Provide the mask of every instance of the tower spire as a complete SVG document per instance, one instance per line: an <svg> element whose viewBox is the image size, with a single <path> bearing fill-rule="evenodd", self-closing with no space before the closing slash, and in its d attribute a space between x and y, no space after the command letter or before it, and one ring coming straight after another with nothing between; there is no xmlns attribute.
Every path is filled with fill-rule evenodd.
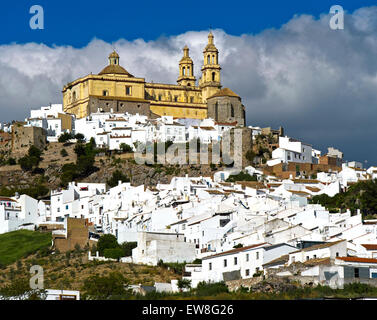
<svg viewBox="0 0 377 320"><path fill-rule="evenodd" d="M179 85L188 86L195 86L196 82L196 79L194 75L194 65L192 60L189 55L189 49L187 45L183 48L183 56L179 63L179 76L177 81Z"/></svg>
<svg viewBox="0 0 377 320"><path fill-rule="evenodd" d="M219 53L214 43L214 36L211 30L208 35L208 43L203 51L203 55L204 59L202 69L202 76L200 80L199 84L202 89L202 97L205 99L217 92L221 87L220 74L221 66L220 68L218 57Z"/></svg>

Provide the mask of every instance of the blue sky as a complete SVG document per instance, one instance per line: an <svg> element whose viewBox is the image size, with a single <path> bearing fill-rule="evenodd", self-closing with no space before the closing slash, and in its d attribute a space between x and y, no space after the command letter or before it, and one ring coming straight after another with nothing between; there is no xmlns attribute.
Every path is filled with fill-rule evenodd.
<svg viewBox="0 0 377 320"><path fill-rule="evenodd" d="M95 37L110 42L123 38L130 40L141 38L145 40L153 40L163 36L175 35L190 31L198 31L213 28L219 28L232 35L251 34L258 33L268 28L278 28L289 20L296 14L309 14L317 17L322 13L328 13L331 6L335 4L341 4L346 11L351 12L360 7L375 5L377 1L362 0L337 2L333 0L311 1L294 0L232 1L211 0L203 1L126 1L122 0L104 1L95 0L89 1L68 0L62 1L43 0L31 1L16 0L18 1L2 1L0 15L3 32L0 37L0 44L36 42L50 45L70 45L76 47L82 47ZM31 16L28 9L35 4L41 5L45 12L45 30L30 30L29 25L29 20Z"/></svg>
<svg viewBox="0 0 377 320"><path fill-rule="evenodd" d="M325 153L330 145L343 151L347 160L368 161L368 165L377 165L377 151L375 139L377 135L377 44L377 2L368 0L352 1L236 1L135 1L25 1L2 2L0 13L2 29L0 36L0 122L25 119L32 110L51 103L62 103L62 87L69 82L92 72L97 74L107 63L107 57L114 46L120 55L120 64L131 73L148 81L176 84L178 65L184 44L189 46L197 80L203 60L202 51L207 41L208 30L212 27L220 54L222 85L230 88L240 95L246 108L247 125L277 128L283 126L287 135L311 144ZM340 5L345 9L344 30L331 30L329 26L329 10L332 5ZM44 8L44 30L30 30L30 7L37 4Z"/></svg>

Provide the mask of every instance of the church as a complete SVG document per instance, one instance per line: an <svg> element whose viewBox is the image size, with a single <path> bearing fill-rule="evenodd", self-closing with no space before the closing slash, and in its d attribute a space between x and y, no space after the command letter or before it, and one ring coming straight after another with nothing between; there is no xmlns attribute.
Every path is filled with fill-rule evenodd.
<svg viewBox="0 0 377 320"><path fill-rule="evenodd" d="M71 82L63 87L63 107L65 112L73 114L78 118L83 118L95 112L106 112L140 114L153 118L164 116L171 116L178 118L204 119L209 117L220 123L234 123L238 126L245 126L245 109L239 96L228 88L222 88L221 81L221 68L219 62L219 52L214 43L214 37L211 31L208 36L208 42L203 52L204 59L198 86L194 72L194 64L189 55L189 49L186 45L183 49L183 56L179 63L179 75L176 84L148 83L145 78L135 77L120 65L120 56L114 51L109 56L109 63L99 74L91 74Z"/></svg>

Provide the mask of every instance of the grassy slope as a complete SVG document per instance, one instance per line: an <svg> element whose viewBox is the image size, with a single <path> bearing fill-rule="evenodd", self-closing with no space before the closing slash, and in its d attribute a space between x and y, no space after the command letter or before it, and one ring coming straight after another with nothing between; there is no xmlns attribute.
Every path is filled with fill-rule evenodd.
<svg viewBox="0 0 377 320"><path fill-rule="evenodd" d="M33 253L40 249L48 247L51 245L51 233L44 233L26 230L19 230L3 234L0 234L0 264L7 265L12 263L25 256Z"/></svg>

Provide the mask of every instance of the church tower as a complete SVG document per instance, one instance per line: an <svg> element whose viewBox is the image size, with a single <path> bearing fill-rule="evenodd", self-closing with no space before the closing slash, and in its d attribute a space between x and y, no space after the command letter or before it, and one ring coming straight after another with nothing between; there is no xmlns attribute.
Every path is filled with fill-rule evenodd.
<svg viewBox="0 0 377 320"><path fill-rule="evenodd" d="M195 87L196 81L196 79L194 75L194 65L192 60L189 56L189 49L186 45L183 49L183 56L179 63L179 76L177 82L179 85L186 86L191 86Z"/></svg>
<svg viewBox="0 0 377 320"><path fill-rule="evenodd" d="M208 36L208 43L203 52L204 58L204 63L202 67L202 76L199 85L202 90L202 97L204 101L209 97L218 92L221 88L220 72L221 68L219 64L218 57L218 50L214 44L214 37L211 31Z"/></svg>

